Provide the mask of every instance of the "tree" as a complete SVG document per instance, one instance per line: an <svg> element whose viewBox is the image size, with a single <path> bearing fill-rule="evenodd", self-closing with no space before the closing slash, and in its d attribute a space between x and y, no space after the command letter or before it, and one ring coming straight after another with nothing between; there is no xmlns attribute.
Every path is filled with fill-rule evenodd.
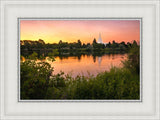
<svg viewBox="0 0 160 120"><path fill-rule="evenodd" d="M53 69L49 63L45 62L41 62L37 63L34 61L26 60L28 61L22 62L21 63L21 75L20 84L21 95L21 99L44 99L46 97L46 93L49 85L49 80L52 73Z"/></svg>
<svg viewBox="0 0 160 120"><path fill-rule="evenodd" d="M114 50L116 47L117 49L118 45L115 41L116 40L113 40L111 46Z"/></svg>
<svg viewBox="0 0 160 120"><path fill-rule="evenodd" d="M115 39L114 41L113 39L112 44L116 44Z"/></svg>
<svg viewBox="0 0 160 120"><path fill-rule="evenodd" d="M97 42L95 38L94 39L92 45L95 44L97 44Z"/></svg>
<svg viewBox="0 0 160 120"><path fill-rule="evenodd" d="M106 47L109 48L111 47L111 43L110 41L107 45L106 43Z"/></svg>
<svg viewBox="0 0 160 120"><path fill-rule="evenodd" d="M34 60L36 60L38 58L38 54L35 52L33 52L29 57L29 59Z"/></svg>
<svg viewBox="0 0 160 120"><path fill-rule="evenodd" d="M62 40L61 41L60 39L59 44L62 44Z"/></svg>
<svg viewBox="0 0 160 120"><path fill-rule="evenodd" d="M127 46L130 48L131 47L131 43L129 42L127 42Z"/></svg>
<svg viewBox="0 0 160 120"><path fill-rule="evenodd" d="M132 46L137 46L137 43L134 39Z"/></svg>
<svg viewBox="0 0 160 120"><path fill-rule="evenodd" d="M125 42L123 41L119 44L121 44L125 46Z"/></svg>
<svg viewBox="0 0 160 120"><path fill-rule="evenodd" d="M46 44L45 43L42 39L39 39L38 42L42 44Z"/></svg>
<svg viewBox="0 0 160 120"><path fill-rule="evenodd" d="M77 43L77 47L80 48L81 48L82 44L80 40L78 40Z"/></svg>
<svg viewBox="0 0 160 120"><path fill-rule="evenodd" d="M61 49L63 45L62 46L63 43L61 39L58 44L58 48Z"/></svg>
<svg viewBox="0 0 160 120"><path fill-rule="evenodd" d="M86 48L86 44L84 42L82 46L84 48Z"/></svg>
<svg viewBox="0 0 160 120"><path fill-rule="evenodd" d="M92 45L95 50L97 47L97 42L95 38L94 37Z"/></svg>
<svg viewBox="0 0 160 120"><path fill-rule="evenodd" d="M133 72L135 72L139 74L140 68L140 60L139 59L140 55L139 46L135 43L136 44L132 44L128 54L128 60L127 60L124 62L123 63L125 67L129 69Z"/></svg>

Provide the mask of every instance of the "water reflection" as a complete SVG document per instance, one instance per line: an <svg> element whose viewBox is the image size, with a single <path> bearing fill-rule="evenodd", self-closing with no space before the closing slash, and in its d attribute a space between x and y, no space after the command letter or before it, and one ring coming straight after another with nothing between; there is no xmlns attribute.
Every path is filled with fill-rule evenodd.
<svg viewBox="0 0 160 120"><path fill-rule="evenodd" d="M99 65L101 65L102 57L98 57L98 61Z"/></svg>
<svg viewBox="0 0 160 120"><path fill-rule="evenodd" d="M87 75L91 74L95 76L99 73L105 71L110 70L111 66L114 66L121 67L122 65L121 61L127 58L127 54L108 54L107 55L99 56L86 55L76 56L59 57L55 57L55 61L53 62L45 60L46 61L50 63L53 68L54 66L54 70L53 74L56 74L62 71L67 74L71 74L74 77L78 76L76 75L80 75L89 76Z"/></svg>
<svg viewBox="0 0 160 120"><path fill-rule="evenodd" d="M93 60L95 64L96 61L96 56L93 56Z"/></svg>

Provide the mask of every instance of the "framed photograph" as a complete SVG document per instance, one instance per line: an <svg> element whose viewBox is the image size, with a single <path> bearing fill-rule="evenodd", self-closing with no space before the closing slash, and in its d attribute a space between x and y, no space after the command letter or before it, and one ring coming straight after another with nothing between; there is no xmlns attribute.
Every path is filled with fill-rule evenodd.
<svg viewBox="0 0 160 120"><path fill-rule="evenodd" d="M49 100L62 102L62 101L97 101L101 102L108 101L142 101L141 96L141 80L140 76L141 68L141 51L140 51L142 44L141 32L142 18L129 19L121 18L116 19L108 18L92 18L88 19L84 18L63 18L59 19L49 18L27 18L18 18L19 26L19 38L20 44L19 57L20 55L19 70L19 101L45 101ZM44 39L35 40L35 39L40 36ZM111 39L115 37L115 41Z"/></svg>
<svg viewBox="0 0 160 120"><path fill-rule="evenodd" d="M91 1L34 1L5 1L1 0L1 107L1 119L7 120L8 119L160 119L159 102L159 22L159 0L151 1Z"/></svg>

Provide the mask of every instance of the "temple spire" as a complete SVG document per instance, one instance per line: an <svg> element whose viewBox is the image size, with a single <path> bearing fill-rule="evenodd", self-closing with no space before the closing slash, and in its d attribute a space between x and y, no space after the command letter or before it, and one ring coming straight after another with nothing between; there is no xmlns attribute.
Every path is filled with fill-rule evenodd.
<svg viewBox="0 0 160 120"><path fill-rule="evenodd" d="M99 34L98 43L104 43L102 42L101 33L99 33Z"/></svg>

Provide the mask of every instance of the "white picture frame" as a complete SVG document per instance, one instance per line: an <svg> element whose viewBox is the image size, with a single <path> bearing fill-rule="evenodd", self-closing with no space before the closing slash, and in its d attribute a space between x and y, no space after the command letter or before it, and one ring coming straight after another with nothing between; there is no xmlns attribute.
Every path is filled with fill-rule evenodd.
<svg viewBox="0 0 160 120"><path fill-rule="evenodd" d="M1 39L1 79L0 83L1 97L0 101L1 105L0 114L0 118L5 120L12 119L70 119L160 119L160 108L159 89L160 85L159 78L159 46L160 48L159 35L160 31L159 30L160 21L159 16L160 10L159 4L160 6L159 0L149 0L139 1L135 0L131 1L113 1L109 0L103 1L93 1L89 0L79 1L73 1L69 0L63 1L50 1L36 0L26 1L28 0L21 1L17 1L1 0L1 27L0 31ZM18 37L18 23L16 19L20 17L31 18L49 17L58 18L68 17L72 18L75 17L79 18L83 17L88 18L94 17L109 18L142 18L142 32L141 34L143 39L142 54L142 86L142 101L122 101L114 102L116 101L96 102L74 102L76 101L68 102L57 102L59 101L51 102L36 101L28 102L19 102L18 99L18 60L18 45L17 41Z"/></svg>

